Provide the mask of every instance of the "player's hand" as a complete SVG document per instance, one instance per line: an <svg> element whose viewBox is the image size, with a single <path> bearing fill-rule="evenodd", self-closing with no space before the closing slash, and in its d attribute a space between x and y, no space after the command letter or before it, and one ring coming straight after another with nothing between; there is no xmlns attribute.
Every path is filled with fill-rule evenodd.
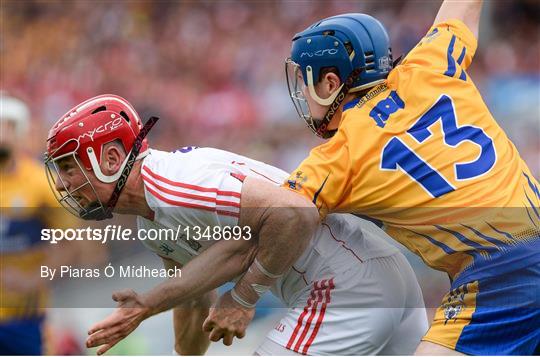
<svg viewBox="0 0 540 357"><path fill-rule="evenodd" d="M245 336L246 329L253 318L255 313L255 308L247 308L242 306L233 300L229 291L222 295L216 302L210 310L209 315L203 325L203 331L210 333L209 340L216 342L223 338L224 345L231 346L234 337L241 338Z"/></svg>
<svg viewBox="0 0 540 357"><path fill-rule="evenodd" d="M140 323L150 316L149 310L143 303L136 292L129 289L113 293L112 299L118 303L116 310L104 320L95 324L89 329L88 334L91 335L87 338L86 345L88 348L102 346L97 351L97 355L103 354L136 329Z"/></svg>

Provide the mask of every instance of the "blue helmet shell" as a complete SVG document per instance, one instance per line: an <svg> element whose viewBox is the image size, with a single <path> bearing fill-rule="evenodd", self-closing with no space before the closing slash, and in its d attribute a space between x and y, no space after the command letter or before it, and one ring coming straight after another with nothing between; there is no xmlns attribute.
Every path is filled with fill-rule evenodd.
<svg viewBox="0 0 540 357"><path fill-rule="evenodd" d="M337 67L341 81L345 82L350 73L356 68L363 68L362 73L352 85L352 89L360 87L368 87L371 83L385 79L392 68L393 63L388 34L383 25L376 19L366 14L350 13L331 17L321 20L294 36L291 53L291 59L301 67L305 84L307 85L307 78L306 67L311 65L313 76L313 84L318 83L320 70L326 67Z"/></svg>

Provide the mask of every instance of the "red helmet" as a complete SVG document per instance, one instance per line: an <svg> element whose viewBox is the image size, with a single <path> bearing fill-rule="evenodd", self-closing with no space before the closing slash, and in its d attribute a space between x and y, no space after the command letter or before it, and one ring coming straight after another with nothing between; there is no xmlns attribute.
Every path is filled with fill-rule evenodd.
<svg viewBox="0 0 540 357"><path fill-rule="evenodd" d="M142 123L137 113L131 104L123 98L115 95L105 94L87 100L71 109L56 122L48 134L47 143L47 157L52 158L57 158L66 154L76 153L85 168L101 172L98 165L101 161L101 152L103 145L116 140L121 142L126 152L130 151L136 138L142 127ZM142 152L146 151L148 147L147 141L143 140Z"/></svg>
<svg viewBox="0 0 540 357"><path fill-rule="evenodd" d="M95 219L99 213L99 217L110 218L110 213L126 180L119 180L121 175L127 176L135 159L144 157L148 147L147 141L144 137L149 129L143 127L141 120L132 105L125 99L116 95L104 94L87 100L71 109L56 122L50 131L47 140L47 151L45 155L45 162L49 181L60 203L71 212L84 219ZM100 167L102 150L104 145L116 141L120 142L128 155L120 168L115 174L107 176L102 172ZM62 159L73 156L86 179L86 183L74 189L67 187L60 176L57 162ZM85 172L84 168L93 171L96 177L101 181L107 183L117 182L117 186L113 195L116 199L111 199L107 205L100 201L94 187ZM94 192L96 200L87 207L82 207L74 197L76 191L89 184ZM55 190L57 183L61 183L64 188L61 193Z"/></svg>

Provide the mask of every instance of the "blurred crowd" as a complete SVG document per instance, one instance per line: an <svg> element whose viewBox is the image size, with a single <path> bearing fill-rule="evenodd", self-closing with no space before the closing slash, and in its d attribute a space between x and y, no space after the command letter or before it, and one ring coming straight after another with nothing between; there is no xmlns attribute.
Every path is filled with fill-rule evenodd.
<svg viewBox="0 0 540 357"><path fill-rule="evenodd" d="M287 95L284 72L284 60L288 54L292 36L319 18L345 12L366 12L379 18L389 30L394 55L406 54L428 30L437 12L439 1L262 1L30 1L8 1L2 1L1 88L28 100L34 115L34 143L29 149L36 153L42 151L46 128L76 103L95 95L108 92L123 96L132 102L143 117L157 115L163 117L153 136L153 147L170 150L186 145L213 146L244 153L291 171L305 155L309 147L317 142L296 115ZM536 0L504 1L486 1L479 49L470 73L500 123L509 133L535 173L539 173L540 45L538 28L540 5Z"/></svg>

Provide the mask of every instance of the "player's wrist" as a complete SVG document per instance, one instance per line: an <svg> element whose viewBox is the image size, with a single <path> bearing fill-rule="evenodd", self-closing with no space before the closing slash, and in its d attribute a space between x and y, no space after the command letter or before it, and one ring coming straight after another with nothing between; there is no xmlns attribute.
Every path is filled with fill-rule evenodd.
<svg viewBox="0 0 540 357"><path fill-rule="evenodd" d="M265 268L256 257L254 261L248 270L236 284L230 293L233 300L240 305L246 308L253 308L262 295L264 295L275 283L283 274L276 274Z"/></svg>
<svg viewBox="0 0 540 357"><path fill-rule="evenodd" d="M142 310L141 316L142 315L144 319L145 319L149 318L161 312L158 307L157 305L152 303L153 299L147 294L141 294L140 293L138 301L139 300L140 307Z"/></svg>

